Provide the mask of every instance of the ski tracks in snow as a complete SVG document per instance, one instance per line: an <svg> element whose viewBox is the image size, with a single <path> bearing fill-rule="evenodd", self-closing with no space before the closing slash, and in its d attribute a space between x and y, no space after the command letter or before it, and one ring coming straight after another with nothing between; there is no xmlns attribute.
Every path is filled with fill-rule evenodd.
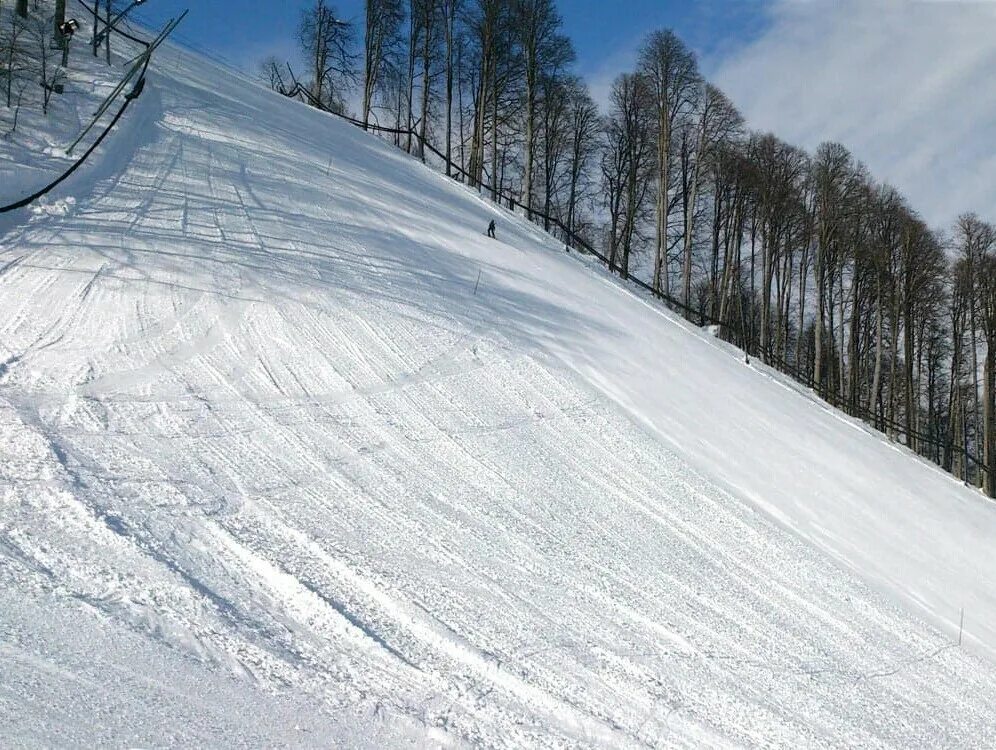
<svg viewBox="0 0 996 750"><path fill-rule="evenodd" d="M81 204L73 219L49 217L18 237L18 259L0 259L0 570L5 588L87 605L130 633L217 669L261 695L304 696L325 711L371 711L418 723L423 740L490 746L914 746L993 744L994 673L858 583L851 575L695 472L605 397L503 332L500 316L522 312L498 288L470 297L463 268L451 268L407 234L383 226L385 207L342 209L378 181L340 158L332 175L302 166L318 158L294 139L274 145L262 123L206 109L194 86L161 91L166 116L112 188Z"/></svg>

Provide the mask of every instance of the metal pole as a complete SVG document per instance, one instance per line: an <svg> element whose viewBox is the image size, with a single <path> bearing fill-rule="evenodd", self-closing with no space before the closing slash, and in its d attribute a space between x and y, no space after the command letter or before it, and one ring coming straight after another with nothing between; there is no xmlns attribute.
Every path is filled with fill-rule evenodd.
<svg viewBox="0 0 996 750"><path fill-rule="evenodd" d="M146 0L134 0L112 20L110 20L110 0L107 0L107 8L108 20L105 30L99 34L96 44L99 46L105 38L109 39L110 33L121 20L137 6L142 4Z"/></svg>
<svg viewBox="0 0 996 750"><path fill-rule="evenodd" d="M61 28L66 19L66 0L56 0L54 18L53 17L54 36L61 50L66 41Z"/></svg>

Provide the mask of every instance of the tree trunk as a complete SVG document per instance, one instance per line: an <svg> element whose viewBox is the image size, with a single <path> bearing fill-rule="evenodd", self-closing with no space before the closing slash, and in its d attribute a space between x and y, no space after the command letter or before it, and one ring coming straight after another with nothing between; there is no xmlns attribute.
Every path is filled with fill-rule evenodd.
<svg viewBox="0 0 996 750"><path fill-rule="evenodd" d="M896 439L895 425L896 421L896 376L898 353L899 329L899 307L898 294L894 294L895 300L892 309L891 321L892 325L890 374L889 391L889 407L887 415L888 425L888 433L891 439Z"/></svg>
<svg viewBox="0 0 996 750"><path fill-rule="evenodd" d="M395 109L394 145L399 148L401 147L401 135L402 127L401 118L404 106L403 102L404 96L403 84L399 75L397 90L397 101Z"/></svg>
<svg viewBox="0 0 996 750"><path fill-rule="evenodd" d="M807 295L808 267L809 257L809 241L803 241L799 269L799 292L798 327L794 365L801 372L803 371L802 350L805 328L805 315Z"/></svg>
<svg viewBox="0 0 996 750"><path fill-rule="evenodd" d="M764 363L770 363L771 296L778 238L777 231L772 229L770 225L762 229L762 286L760 338L760 353Z"/></svg>
<svg viewBox="0 0 996 750"><path fill-rule="evenodd" d="M779 333L780 339L778 355L783 362L788 362L788 347L790 320L790 306L793 294L794 277L793 272L793 260L794 254L787 239L784 257L783 275L784 279L784 290L779 315Z"/></svg>
<svg viewBox="0 0 996 750"><path fill-rule="evenodd" d="M964 459L963 450L959 450L959 444L963 430L963 424L964 420L960 388L956 386L953 396L953 408L951 436L952 452L952 473L967 483L967 466Z"/></svg>
<svg viewBox="0 0 996 750"><path fill-rule="evenodd" d="M756 206L752 217L751 230L751 248L750 277L749 318L749 333L747 341L747 353L750 354L750 349L754 344L754 314L753 310L756 298L755 284L756 276L756 238L758 229L757 225Z"/></svg>
<svg viewBox="0 0 996 750"><path fill-rule="evenodd" d="M100 0L95 0L94 5L93 32L91 43L94 58L98 57L98 30L99 22Z"/></svg>
<svg viewBox="0 0 996 750"><path fill-rule="evenodd" d="M315 16L315 33L314 56L312 62L313 68L314 88L313 95L319 104L323 104L324 78L323 71L324 73L323 45L320 40L323 32L322 26L324 21L320 5ZM110 5L110 0L108 0L108 9Z"/></svg>
<svg viewBox="0 0 996 750"><path fill-rule="evenodd" d="M825 298L826 291L825 286L825 271L824 266L825 248L821 237L816 248L814 274L816 283L817 303L817 317L814 323L814 366L813 383L818 394L823 392L822 382L823 376L823 334L826 313Z"/></svg>
<svg viewBox="0 0 996 750"><path fill-rule="evenodd" d="M876 325L875 362L872 389L870 395L872 410L880 399L882 364L882 353L884 342L884 323L882 289L882 280L879 274L876 274ZM882 429L880 421L875 427Z"/></svg>
<svg viewBox="0 0 996 750"><path fill-rule="evenodd" d="M859 361L860 353L861 322L864 311L860 310L862 300L860 292L863 285L859 282L857 264L855 264L855 271L851 283L851 313L848 346L848 373L846 401L851 414L859 414L859 373L861 369Z"/></svg>
<svg viewBox="0 0 996 750"><path fill-rule="evenodd" d="M524 199L526 207L526 216L528 220L532 221L533 176L535 156L534 151L535 125L535 77L528 71L531 62L527 61L525 131L525 162L524 185Z"/></svg>
<svg viewBox="0 0 996 750"><path fill-rule="evenodd" d="M445 38L446 70L445 74L446 104L445 129L445 167L447 177L451 176L452 138L452 120L454 73L454 62L453 58L454 46L454 31L455 13L451 3L450 3L446 20Z"/></svg>
<svg viewBox="0 0 996 750"><path fill-rule="evenodd" d="M704 103L695 157L695 163L693 167L690 190L684 218L683 277L683 301L686 307L690 306L692 260L692 247L694 224L694 214L700 176L701 164L704 158L706 147L706 129L709 112L708 102Z"/></svg>
<svg viewBox="0 0 996 750"><path fill-rule="evenodd" d="M722 190L720 186L718 174L714 180L713 216L711 238L711 252L708 283L709 293L709 315L717 318L719 279L719 257L720 237L724 219Z"/></svg>
<svg viewBox="0 0 996 750"><path fill-rule="evenodd" d="M846 357L847 345L846 341L847 331L845 308L846 297L843 280L843 269L838 279L838 305L840 325L840 336L838 366L838 379L837 383L838 401L840 408L845 408L846 398L846 370L847 364Z"/></svg>
<svg viewBox="0 0 996 750"><path fill-rule="evenodd" d="M106 62L109 66L111 63L111 31L110 27L112 16L111 0L105 0L105 17L106 21L105 28L105 33L103 41L106 57Z"/></svg>
<svg viewBox="0 0 996 750"><path fill-rule="evenodd" d="M736 274L737 292L739 296L739 276L741 269L741 251L745 220L745 207L742 199L739 195L734 208L735 217L732 222L733 232L733 238L727 237L724 241L724 266L722 287L720 295L720 320L727 321L729 316L733 314L729 311L730 301L733 291L734 271ZM735 267L732 256L732 248L736 248L736 262Z"/></svg>
<svg viewBox="0 0 996 750"><path fill-rule="evenodd" d="M985 480L985 490L990 497L996 497L996 424L994 424L994 389L996 389L996 341L990 339L987 343L987 350L984 363L983 405L984 419L984 447L983 464L986 471L980 473L984 474Z"/></svg>
<svg viewBox="0 0 996 750"><path fill-rule="evenodd" d="M658 163L658 190L656 212L656 245L653 287L658 292L663 291L666 296L670 292L667 256L667 225L669 202L668 198L669 186L670 138L671 136L667 108L661 108L659 120Z"/></svg>
<svg viewBox="0 0 996 750"><path fill-rule="evenodd" d="M487 91L486 84L489 74L489 62L486 56L482 61L480 80L478 84L477 100L474 109L474 127L472 136L469 166L469 170L471 177L471 186L480 188L482 184L486 114L486 97Z"/></svg>
<svg viewBox="0 0 996 750"><path fill-rule="evenodd" d="M362 117L365 131L369 123L369 117L371 113L373 94L380 63L380 50L379 39L374 34L375 21L374 16L376 9L371 0L366 0L365 5L366 18L364 48L365 59L364 76L364 87L362 105Z"/></svg>
<svg viewBox="0 0 996 750"><path fill-rule="evenodd" d="M409 49L407 75L407 96L406 100L407 118L406 122L407 138L406 152L410 154L412 150L412 132L414 128L413 116L414 79L418 29L414 4L410 1L410 24Z"/></svg>
<svg viewBox="0 0 996 750"><path fill-rule="evenodd" d="M937 378L933 336L928 339L927 364L927 435L933 446L932 457L935 463L941 465L941 458L939 450L940 440L935 428L936 415L935 410L936 386Z"/></svg>
<svg viewBox="0 0 996 750"><path fill-rule="evenodd" d="M458 111L460 166L461 170L468 171L469 166L466 159L466 142L464 108L463 103L464 85L457 86L457 105ZM457 64L456 79L462 81L463 79L463 73L462 60L463 52L461 46L457 53Z"/></svg>
<svg viewBox="0 0 996 750"><path fill-rule="evenodd" d="M976 292L974 276L972 275L970 307L970 331L972 351L972 376L974 409L973 420L974 434L977 452L981 451L983 442L980 420L981 415L980 394L978 348L978 323L976 313ZM977 484L980 488L984 486L984 474L980 469L976 478Z"/></svg>
<svg viewBox="0 0 996 750"><path fill-rule="evenodd" d="M426 16L424 20L422 55L422 71L423 79L421 109L421 118L419 132L419 146L421 160L425 163L425 145L427 134L427 125L429 114L429 104L431 92L431 40L430 36L432 4L426 3Z"/></svg>
<svg viewBox="0 0 996 750"><path fill-rule="evenodd" d="M495 63L492 67L492 157L491 161L492 167L491 174L492 172L492 201L499 202L498 187L496 177L498 162L499 138L499 100L497 70L497 66Z"/></svg>
<svg viewBox="0 0 996 750"><path fill-rule="evenodd" d="M912 303L908 300L905 304L906 312L904 330L904 343L905 371L904 375L905 407L905 417L906 443L909 448L915 450L916 444L913 435L915 428L914 396L913 398L915 348L914 335L915 331L910 308Z"/></svg>

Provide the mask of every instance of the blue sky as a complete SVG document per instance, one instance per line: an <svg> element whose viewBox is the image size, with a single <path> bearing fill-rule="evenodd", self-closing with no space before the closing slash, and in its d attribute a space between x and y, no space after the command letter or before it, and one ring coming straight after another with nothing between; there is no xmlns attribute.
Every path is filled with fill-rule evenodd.
<svg viewBox="0 0 996 750"><path fill-rule="evenodd" d="M602 0L561 0L559 6L565 21L565 29L578 50L578 71L586 75L596 74L630 55L645 34L655 28L672 27L691 45L710 60L724 57L762 32L767 22L766 0L621 0L606 2ZM293 54L293 35L300 11L308 2L274 2L267 0L146 0L146 5L135 12L136 17L154 26L188 6L192 11L178 33L180 38L196 48L207 49L243 67L252 68L257 60L272 52L285 56ZM359 22L362 18L363 0L332 2L342 17Z"/></svg>

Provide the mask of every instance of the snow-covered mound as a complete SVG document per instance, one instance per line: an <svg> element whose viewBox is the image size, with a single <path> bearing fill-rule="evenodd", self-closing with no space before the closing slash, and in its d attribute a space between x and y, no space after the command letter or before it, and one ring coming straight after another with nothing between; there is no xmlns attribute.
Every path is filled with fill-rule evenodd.
<svg viewBox="0 0 996 750"><path fill-rule="evenodd" d="M0 744L8 745L204 745L757 746L980 747L996 745L996 603L993 557L996 511L978 495L761 368L748 367L721 343L642 300L531 227L358 129L264 91L201 60L170 52L106 150L52 198L76 200L63 215L22 216L0 245ZM498 220L498 242L482 236L491 217ZM965 638L957 645L960 609L965 608Z"/></svg>

